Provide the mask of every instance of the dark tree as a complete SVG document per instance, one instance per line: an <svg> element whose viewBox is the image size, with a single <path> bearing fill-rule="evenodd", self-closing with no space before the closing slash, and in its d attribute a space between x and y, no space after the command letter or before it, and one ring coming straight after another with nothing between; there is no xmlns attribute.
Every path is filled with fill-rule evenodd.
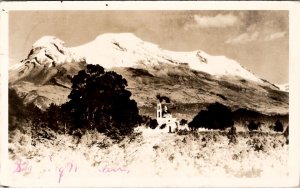
<svg viewBox="0 0 300 188"><path fill-rule="evenodd" d="M190 128L195 129L197 129L201 127L211 129L220 129L224 130L225 128L230 127L234 124L233 118L233 114L229 108L217 102L213 104L210 104L207 108L207 110L203 110L198 113L189 124L188 124Z"/></svg>
<svg viewBox="0 0 300 188"><path fill-rule="evenodd" d="M87 65L86 69L79 71L77 75L72 78L72 90L68 98L71 100L62 106L63 110L64 111L68 112L73 122L73 129L96 129L100 132L106 133L110 136L113 132L118 135L126 135L132 132L134 127L141 121L138 111L137 105L135 101L130 99L131 95L131 92L125 89L127 82L122 76L112 71L106 72L103 67L96 65Z"/></svg>
<svg viewBox="0 0 300 188"><path fill-rule="evenodd" d="M278 120L275 122L274 131L279 132L283 132L284 128L280 120Z"/></svg>

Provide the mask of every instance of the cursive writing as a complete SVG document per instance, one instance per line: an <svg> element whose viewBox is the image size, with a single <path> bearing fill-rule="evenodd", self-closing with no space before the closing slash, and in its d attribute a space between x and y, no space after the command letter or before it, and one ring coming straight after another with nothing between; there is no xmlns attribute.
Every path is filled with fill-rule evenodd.
<svg viewBox="0 0 300 188"><path fill-rule="evenodd" d="M52 155L47 157L49 157L49 159L50 163L54 164L47 167L43 172L47 172L54 171L56 172L55 175L57 179L57 182L60 184L67 175L77 173L78 169L77 163L69 161L69 162L64 163L60 166L56 166L54 163L53 157ZM127 174L130 172L129 169L128 169L124 167L110 167L108 164L107 166L100 168L98 168L98 172L103 173L109 174L112 173L122 173ZM27 161L18 160L16 163L15 170L14 168L14 173L22 173L20 172L30 173L32 169L32 168L29 162Z"/></svg>
<svg viewBox="0 0 300 188"><path fill-rule="evenodd" d="M109 167L102 167L104 168L100 168L98 171L102 173L127 173L127 175L130 171L128 169L120 167L115 168Z"/></svg>
<svg viewBox="0 0 300 188"><path fill-rule="evenodd" d="M31 172L31 167L27 161L24 161L18 160L16 164L16 167L14 171L16 173L27 172Z"/></svg>
<svg viewBox="0 0 300 188"><path fill-rule="evenodd" d="M77 164L76 164L72 162L68 162L64 167L59 168L58 184L59 182L60 184L63 176L64 176L65 172L72 173L70 172L75 172L76 174L77 170Z"/></svg>

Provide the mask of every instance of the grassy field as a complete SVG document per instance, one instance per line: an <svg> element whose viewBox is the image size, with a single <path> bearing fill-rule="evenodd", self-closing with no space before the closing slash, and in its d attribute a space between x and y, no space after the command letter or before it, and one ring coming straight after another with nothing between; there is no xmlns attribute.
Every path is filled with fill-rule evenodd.
<svg viewBox="0 0 300 188"><path fill-rule="evenodd" d="M227 131L202 131L194 133L176 134L164 133L142 127L138 127L133 136L127 138L120 142L113 141L102 134L95 132L90 132L83 135L81 139L67 135L60 135L50 130L44 133L51 137L48 139L41 139L33 146L30 134L21 133L18 129L10 133L9 144L10 170L12 174L12 179L17 182L25 181L26 178L32 178L38 181L46 180L59 184L67 183L70 178L76 178L78 181L87 175L91 178L120 177L239 177L253 178L258 177L286 177L288 174L287 161L288 163L288 146L285 136L279 133L245 132L237 133L236 138L236 142L231 142L227 135Z"/></svg>

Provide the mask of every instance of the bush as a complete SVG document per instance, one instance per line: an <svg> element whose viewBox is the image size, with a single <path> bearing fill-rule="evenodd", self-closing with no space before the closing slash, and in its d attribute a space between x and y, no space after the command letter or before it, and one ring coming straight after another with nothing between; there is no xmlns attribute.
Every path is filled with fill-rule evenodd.
<svg viewBox="0 0 300 188"><path fill-rule="evenodd" d="M234 124L233 118L233 114L229 108L217 102L218 103L210 104L207 108L207 110L203 110L199 112L197 116L194 117L192 121L188 124L190 128L195 129L197 129L201 127L211 129L220 129L224 130L225 128L230 127Z"/></svg>
<svg viewBox="0 0 300 188"><path fill-rule="evenodd" d="M260 126L260 122L256 123L252 120L251 120L249 124L247 126L249 131L251 131L258 130L258 129Z"/></svg>
<svg viewBox="0 0 300 188"><path fill-rule="evenodd" d="M188 123L188 121L184 119L181 119L179 123L181 124L179 125L184 125Z"/></svg>
<svg viewBox="0 0 300 188"><path fill-rule="evenodd" d="M148 124L148 125L151 129L155 129L158 125L158 123L156 119L151 119Z"/></svg>
<svg viewBox="0 0 300 188"><path fill-rule="evenodd" d="M232 126L227 134L227 138L229 139L229 145L231 143L236 144L237 142L237 137L236 139L237 135L236 128L233 126Z"/></svg>
<svg viewBox="0 0 300 188"><path fill-rule="evenodd" d="M164 129L166 126L166 124L162 124L160 127L160 129Z"/></svg>
<svg viewBox="0 0 300 188"><path fill-rule="evenodd" d="M284 127L283 126L280 120L278 120L275 122L274 131L279 132L283 132Z"/></svg>

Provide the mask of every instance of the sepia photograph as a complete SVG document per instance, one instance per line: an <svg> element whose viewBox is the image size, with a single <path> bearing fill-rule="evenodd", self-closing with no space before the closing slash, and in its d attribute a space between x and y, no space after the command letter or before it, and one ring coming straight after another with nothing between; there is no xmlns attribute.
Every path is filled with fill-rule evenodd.
<svg viewBox="0 0 300 188"><path fill-rule="evenodd" d="M290 13L288 9L239 10L235 8L210 10L199 7L195 9L170 10L117 9L110 3L101 2L99 10L80 9L10 10L6 12L8 33L7 80L6 86L7 90L7 142L6 181L12 186L116 186L120 187L193 186L215 185L217 179L258 180L266 183L290 178L291 141L289 132L290 114L290 35ZM208 183L198 182L198 178L213 180ZM1 161L1 168L5 164Z"/></svg>

